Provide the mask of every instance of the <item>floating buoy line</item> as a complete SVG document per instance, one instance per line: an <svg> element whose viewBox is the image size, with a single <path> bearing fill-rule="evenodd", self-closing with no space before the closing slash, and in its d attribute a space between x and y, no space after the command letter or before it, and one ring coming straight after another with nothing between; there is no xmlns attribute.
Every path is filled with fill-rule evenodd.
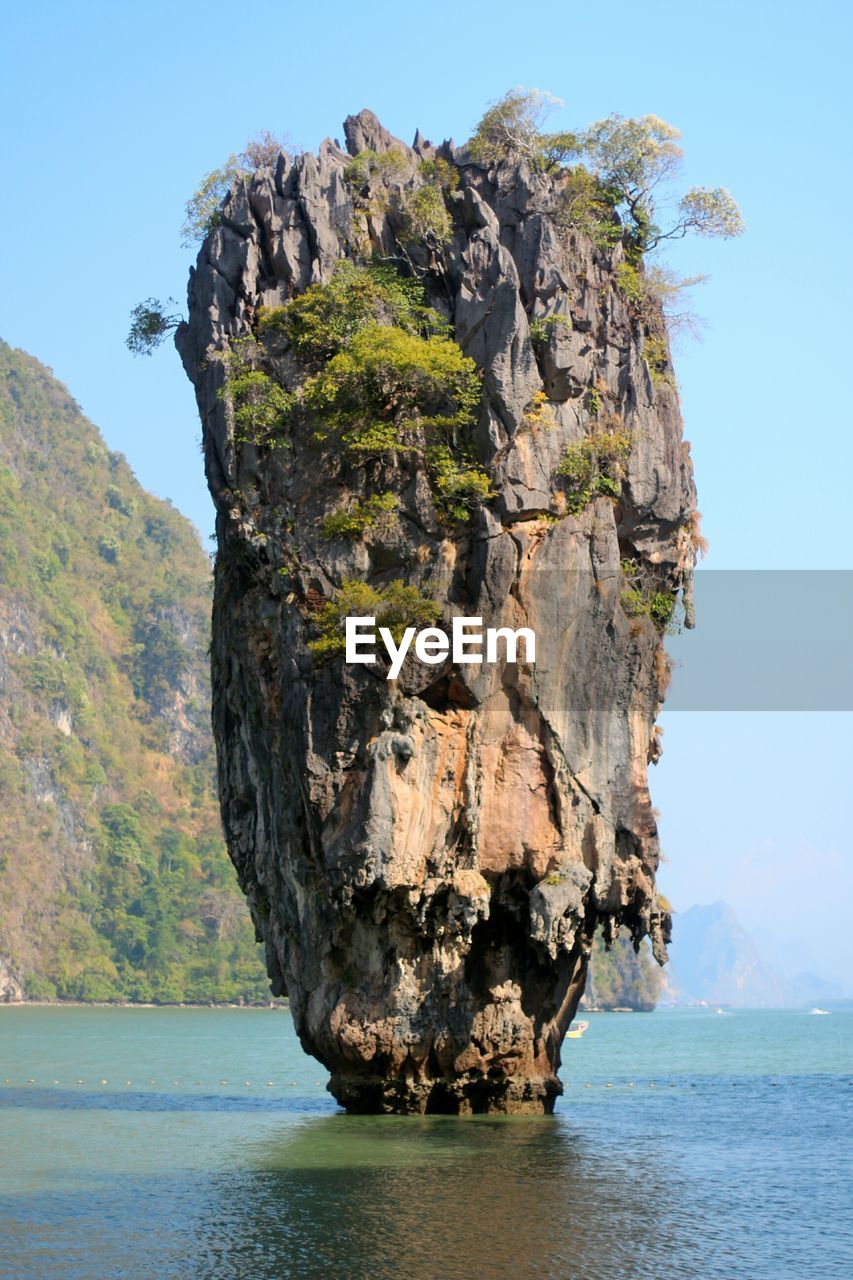
<svg viewBox="0 0 853 1280"><path fill-rule="evenodd" d="M159 1087L177 1088L182 1087L205 1088L212 1087L216 1084L220 1087L226 1087L230 1082L226 1079L222 1079L217 1082L194 1081L185 1085L182 1080L174 1080ZM17 1081L10 1077L5 1077L2 1085L11 1086L26 1084L38 1086L43 1083L33 1077L27 1077ZM74 1078L72 1083L76 1086L83 1086L87 1083L107 1088L110 1084L109 1078L101 1078L88 1082L83 1078ZM279 1086L272 1079L263 1083L265 1088L286 1087L296 1087L299 1082L293 1079ZM44 1081L42 1086L62 1086L64 1081L54 1078L49 1081ZM255 1084L250 1080L244 1080L242 1087L251 1088L261 1088L261 1083ZM134 1086L134 1081L127 1079L120 1083L126 1088ZM146 1082L148 1086L157 1086L157 1080L152 1077ZM145 1088L144 1083L136 1087ZM317 1084L325 1083L319 1080ZM239 1087L232 1083L232 1087Z"/></svg>
<svg viewBox="0 0 853 1280"><path fill-rule="evenodd" d="M248 1079L241 1082L233 1082L223 1077L219 1082L198 1080L187 1082L177 1079L159 1085L160 1089L192 1088L197 1089L233 1087L250 1089L298 1087L300 1082L294 1079L279 1083L273 1080L254 1082ZM597 1088L610 1090L624 1088L635 1090L637 1082L632 1080L619 1082L609 1081L585 1081L569 1080L564 1082L566 1090L573 1086L589 1089ZM11 1077L5 1077L2 1083L6 1086L19 1087L25 1084L43 1087L62 1087L64 1082L56 1078L40 1083L36 1077L24 1077L17 1081ZM112 1087L109 1078L99 1077L88 1082L85 1078L77 1077L67 1083L80 1087L85 1086L105 1088ZM638 1082L652 1089L660 1085L674 1089L679 1087L678 1080ZM131 1078L112 1084L113 1088L133 1088L135 1083ZM149 1086L158 1086L157 1078L148 1078L147 1082L141 1082L135 1086L141 1090ZM326 1081L318 1080L313 1082L302 1082L306 1086L323 1087ZM682 1084L698 1087L694 1081L683 1081ZM738 1081L731 1081L732 1087L736 1087Z"/></svg>

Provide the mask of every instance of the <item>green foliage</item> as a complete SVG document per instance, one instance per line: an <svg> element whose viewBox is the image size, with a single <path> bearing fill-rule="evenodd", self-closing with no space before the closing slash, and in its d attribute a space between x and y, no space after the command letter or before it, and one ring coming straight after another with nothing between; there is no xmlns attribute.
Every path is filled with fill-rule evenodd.
<svg viewBox="0 0 853 1280"><path fill-rule="evenodd" d="M673 385L673 379L671 371L667 345L664 338L656 335L646 336L643 347L643 355L649 368L651 380L656 385Z"/></svg>
<svg viewBox="0 0 853 1280"><path fill-rule="evenodd" d="M650 115L640 118L626 118L614 113L590 126L582 135L581 148L598 172L629 201L637 193L645 194L656 184L672 176L681 166L683 153L677 143L681 136L678 130L659 117Z"/></svg>
<svg viewBox="0 0 853 1280"><path fill-rule="evenodd" d="M639 588L633 587L624 589L620 595L620 602L625 613L631 617L647 615L647 602L644 594Z"/></svg>
<svg viewBox="0 0 853 1280"><path fill-rule="evenodd" d="M653 592L649 599L649 616L660 631L666 631L673 622L676 602L674 594L667 592Z"/></svg>
<svg viewBox="0 0 853 1280"><path fill-rule="evenodd" d="M335 432L347 450L359 454L389 452L406 446L400 435L406 423L440 431L451 431L470 425L481 391L475 366L451 338L439 334L425 339L397 327L373 323L359 330L346 347L332 358L323 369L304 385L303 404L314 417L316 438L322 440Z"/></svg>
<svg viewBox="0 0 853 1280"><path fill-rule="evenodd" d="M621 462L629 455L631 447L631 435L617 424L606 430L598 430L568 448L556 471L557 476L566 482L567 511L573 515L580 514L596 496L619 497Z"/></svg>
<svg viewBox="0 0 853 1280"><path fill-rule="evenodd" d="M666 632L673 620L675 608L675 597L669 592L652 592L648 595L638 587L624 589L620 596L620 602L625 613L632 617L644 616L650 618L660 632Z"/></svg>
<svg viewBox="0 0 853 1280"><path fill-rule="evenodd" d="M346 455L352 460L373 459L413 451L414 446L401 440L397 424L392 420L383 421L370 421L359 423L357 430L342 432L341 439ZM324 427L317 431L317 440L325 440L328 436Z"/></svg>
<svg viewBox="0 0 853 1280"><path fill-rule="evenodd" d="M690 231L707 236L733 237L742 234L745 226L735 202L726 189L691 188L679 201L677 219L667 230L655 223L655 192L659 186L673 179L681 168L683 153L678 145L679 131L655 115L629 119L613 114L589 127L580 139L580 147L602 182L617 194L619 205L632 225L632 244L638 253L648 251L664 240L682 237Z"/></svg>
<svg viewBox="0 0 853 1280"><path fill-rule="evenodd" d="M447 197L459 184L459 173L455 166L441 156L422 159L417 169L426 184L402 198L403 219L400 234L402 243L424 242L434 249L445 249L452 239L452 221L447 202Z"/></svg>
<svg viewBox="0 0 853 1280"><path fill-rule="evenodd" d="M495 496L489 475L477 467L469 460L456 457L448 445L441 444L428 447L425 454L432 482L438 510L445 519L463 522L469 520L475 507Z"/></svg>
<svg viewBox="0 0 853 1280"><path fill-rule="evenodd" d="M320 366L304 383L299 401L300 411L307 416L316 440L322 444L334 436L350 459L375 458L423 447L426 436L429 468L439 511L446 519L466 520L475 504L491 496L490 479L464 455L464 449L447 443L472 424L480 396L480 384L475 365L449 336L447 323L425 304L423 286L382 265L360 266L346 261L339 264L328 284L313 286L285 306L262 314L260 328L265 340L283 337L310 366ZM321 526L325 536L361 536L369 513L362 503L352 510L330 513ZM443 201L438 185L428 188ZM452 180L438 168L439 180Z"/></svg>
<svg viewBox="0 0 853 1280"><path fill-rule="evenodd" d="M326 360L346 347L360 330L370 324L379 323L394 325L411 334L425 334L443 331L448 326L437 313L425 305L423 286L417 281L403 277L391 267L378 264L362 266L346 260L337 265L329 284L313 285L283 307L261 311L259 330L262 335L283 336L301 357L308 360Z"/></svg>
<svg viewBox="0 0 853 1280"><path fill-rule="evenodd" d="M544 345L549 339L552 333L557 327L572 328L566 316L558 313L554 313L546 316L534 317L529 322L529 332L531 341L535 344Z"/></svg>
<svg viewBox="0 0 853 1280"><path fill-rule="evenodd" d="M226 385L225 394L232 404L238 440L242 442L249 441L258 444L283 428L293 399L267 374L261 370L248 370L230 379Z"/></svg>
<svg viewBox="0 0 853 1280"><path fill-rule="evenodd" d="M641 265L635 260L627 260L617 265L616 276L617 286L625 299L642 321L654 329L661 329L661 313L668 332L686 331L695 335L700 325L685 299L686 291L706 280L705 276L680 277L677 273L659 263ZM658 344L657 357L661 354L662 339L652 337L652 351Z"/></svg>
<svg viewBox="0 0 853 1280"><path fill-rule="evenodd" d="M98 553L105 561L111 564L116 564L119 559L121 548L118 538L109 534L105 534L99 539L98 546Z"/></svg>
<svg viewBox="0 0 853 1280"><path fill-rule="evenodd" d="M636 618L648 617L662 635L675 629L675 613L677 598L675 593L657 589L647 570L636 559L626 559L621 562L621 572L627 584L620 594L620 603L627 616Z"/></svg>
<svg viewBox="0 0 853 1280"><path fill-rule="evenodd" d="M606 250L618 242L622 235L622 225L615 212L619 194L580 163L565 173L559 190L553 216L559 228L570 231L576 231L589 237L598 248Z"/></svg>
<svg viewBox="0 0 853 1280"><path fill-rule="evenodd" d="M36 1001L48 1001L55 1000L57 996L57 987L47 977L41 974L32 974L27 976L24 983L24 993L26 999Z"/></svg>
<svg viewBox="0 0 853 1280"><path fill-rule="evenodd" d="M309 649L320 659L330 658L345 651L344 619L349 616L375 617L377 627L388 627L398 644L407 626L419 628L435 625L441 617L441 606L416 587L397 579L382 587L375 588L361 580L345 580L333 600L325 602L313 619L320 635L309 643Z"/></svg>
<svg viewBox="0 0 853 1280"><path fill-rule="evenodd" d="M541 164L543 151L541 127L544 120L556 106L562 105L558 99L543 91L518 86L490 105L479 122L469 143L469 152L474 161L485 166L495 165L506 159L523 158L535 164Z"/></svg>
<svg viewBox="0 0 853 1280"><path fill-rule="evenodd" d="M459 185L459 173L455 166L441 156L422 159L418 167L418 172L426 181L434 184L446 192L453 190Z"/></svg>
<svg viewBox="0 0 853 1280"><path fill-rule="evenodd" d="M619 497L621 490L620 482L615 478L607 474L600 474L597 479L595 490L597 494L614 498Z"/></svg>
<svg viewBox="0 0 853 1280"><path fill-rule="evenodd" d="M693 187L680 200L678 206L680 218L676 227L667 233L667 238L682 236L691 230L704 237L734 238L744 233L745 226L741 213L733 197L725 188L710 189Z"/></svg>
<svg viewBox="0 0 853 1280"><path fill-rule="evenodd" d="M541 134L538 143L538 159L540 164L546 171L553 172L578 155L579 151L579 135L571 130L553 133Z"/></svg>
<svg viewBox="0 0 853 1280"><path fill-rule="evenodd" d="M515 88L488 108L469 143L471 158L487 167L509 159L525 159L535 167L554 173L571 161L581 161L563 175L554 214L557 224L589 235L602 250L614 245L623 235L623 221L628 224L627 246L635 260L665 240L681 237L692 231L704 236L734 237L743 233L744 223L736 203L727 189L692 187L677 203L674 223L664 228L656 220L655 198L658 188L676 177L683 159L678 130L655 115L627 119L615 113L579 132L542 133L542 121L560 100L540 91Z"/></svg>
<svg viewBox="0 0 853 1280"><path fill-rule="evenodd" d="M185 217L181 229L181 245L187 248L202 240L221 223L221 205L234 184L245 172L237 155L232 153L222 166L207 173L185 206Z"/></svg>
<svg viewBox="0 0 853 1280"><path fill-rule="evenodd" d="M185 207L185 219L181 229L181 242L184 247L189 247L203 239L221 223L221 205L236 182L253 171L273 166L286 144L268 131L263 131L248 141L241 154L230 154L224 164L206 174Z"/></svg>
<svg viewBox="0 0 853 1280"><path fill-rule="evenodd" d="M603 407L603 400L601 392L595 387L589 387L585 394L586 407L591 416L598 417Z"/></svg>
<svg viewBox="0 0 853 1280"><path fill-rule="evenodd" d="M406 199L404 206L404 215L401 234L405 241L430 241L440 246L446 246L452 238L452 223L445 201L444 193L439 186L427 184L419 188Z"/></svg>
<svg viewBox="0 0 853 1280"><path fill-rule="evenodd" d="M175 300L170 298L164 303L155 298L147 298L131 310L131 325L126 341L127 347L133 355L150 355L182 321L180 313L170 311L169 307L177 306Z"/></svg>
<svg viewBox="0 0 853 1280"><path fill-rule="evenodd" d="M222 355L226 370L226 381L218 394L230 405L235 427L235 439L240 443L250 442L259 445L284 432L295 398L258 366L263 357L263 352L253 338L245 338L234 343L230 350Z"/></svg>
<svg viewBox="0 0 853 1280"><path fill-rule="evenodd" d="M358 500L348 509L340 508L325 516L321 524L321 535L328 539L339 537L359 538L368 529L373 527L382 517L396 511L398 507L398 497L390 491L382 494L374 494L362 501Z"/></svg>
<svg viewBox="0 0 853 1280"><path fill-rule="evenodd" d="M168 504L143 491L120 454L111 454L65 390L34 360L0 343L0 553L4 604L25 630L26 651L9 655L2 691L9 718L0 739L0 790L2 794L0 928L4 951L31 998L266 1002L270 997L248 916L221 838L207 713L209 564L192 527Z"/></svg>
<svg viewBox="0 0 853 1280"><path fill-rule="evenodd" d="M359 192L375 180L388 184L399 181L407 175L409 168L409 163L405 153L396 148L380 153L367 149L361 151L349 161L344 170L344 180L351 189Z"/></svg>
<svg viewBox="0 0 853 1280"><path fill-rule="evenodd" d="M636 265L626 261L619 264L616 269L616 283L621 293L628 303L636 307L641 307L646 297L643 278Z"/></svg>

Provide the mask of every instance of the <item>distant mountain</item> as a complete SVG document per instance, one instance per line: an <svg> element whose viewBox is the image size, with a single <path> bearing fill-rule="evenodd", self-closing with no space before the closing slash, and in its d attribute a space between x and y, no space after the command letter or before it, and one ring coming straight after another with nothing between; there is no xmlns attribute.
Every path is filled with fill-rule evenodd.
<svg viewBox="0 0 853 1280"><path fill-rule="evenodd" d="M65 389L37 360L0 342L0 1000L19 997L154 1001L268 1000L264 971L220 833L208 712L209 562L190 523L173 508L142 490L122 454L112 453Z"/></svg>
<svg viewBox="0 0 853 1280"><path fill-rule="evenodd" d="M710 905L692 907L674 915L670 962L665 972L665 999L680 1002L703 1002L753 1008L799 1006L840 998L844 994L836 984L808 972L787 980L762 958L753 939L740 923L734 910L729 904L719 901Z"/></svg>
<svg viewBox="0 0 853 1280"><path fill-rule="evenodd" d="M732 907L721 901L707 906L695 906L674 915L668 986L677 988L682 999L756 1007L779 1007L786 1003L784 983L761 959L753 941L740 923Z"/></svg>
<svg viewBox="0 0 853 1280"><path fill-rule="evenodd" d="M837 983L810 972L804 972L789 980L786 984L789 1003L799 1005L815 1005L844 1000L846 994L842 987Z"/></svg>

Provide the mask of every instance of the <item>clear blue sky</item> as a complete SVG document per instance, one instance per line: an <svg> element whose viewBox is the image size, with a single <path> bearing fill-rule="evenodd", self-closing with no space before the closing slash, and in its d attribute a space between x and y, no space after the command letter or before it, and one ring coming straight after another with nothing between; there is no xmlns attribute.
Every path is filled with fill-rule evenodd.
<svg viewBox="0 0 853 1280"><path fill-rule="evenodd" d="M548 89L567 103L553 125L581 125L611 112L659 114L682 129L687 156L684 184L728 185L741 203L750 232L738 242L687 241L669 259L684 272L712 275L694 301L708 322L703 341L681 345L678 372L714 568L852 568L848 491L852 452L848 386L851 256L847 241L851 201L849 56L853 23L847 2L723 1L707 7L679 2L492 4L305 5L261 0L242 10L219 0L152 0L144 6L34 1L5 8L0 89L4 168L0 336L50 365L149 488L172 499L207 534L213 521L203 482L193 398L171 347L147 361L131 359L123 345L131 305L150 294L183 298L191 254L178 246L183 205L200 177L262 128L286 132L307 149L340 132L344 115L369 105L392 131L409 141L418 125L432 139L466 137L487 103L516 83ZM844 913L853 894L844 783L850 716L725 716L682 713L667 717L667 753L652 780L669 857L664 884L678 905L727 897L747 921L803 940L819 920L827 968L853 975L853 948Z"/></svg>

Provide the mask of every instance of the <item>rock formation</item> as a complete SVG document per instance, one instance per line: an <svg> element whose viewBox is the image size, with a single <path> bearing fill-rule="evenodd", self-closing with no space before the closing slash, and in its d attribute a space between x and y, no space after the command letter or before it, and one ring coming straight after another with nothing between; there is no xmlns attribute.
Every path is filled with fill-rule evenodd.
<svg viewBox="0 0 853 1280"><path fill-rule="evenodd" d="M560 1045L582 993L593 934L648 936L663 961L670 919L654 895L659 842L645 774L660 752L654 725L668 676L659 617L649 602L689 597L695 494L660 313L654 304L641 316L617 285L622 245L602 249L558 217L563 178L517 161L486 169L450 143L404 146L367 111L345 121L347 152L334 143L237 180L201 250L189 287L189 317L176 342L197 394L218 534L212 660L220 797L228 846L266 955L273 991L288 993L300 1041L331 1071L330 1091L350 1111L549 1112L559 1092ZM311 371L258 320L333 276L342 259L366 263L372 256L416 278L481 376L481 394L465 446L492 486L464 520L443 513L417 420L409 423L410 448L357 453L318 432L299 396ZM446 622L457 613L536 632L537 662L428 666L409 658L396 682L374 667L324 661L309 647L328 602L354 578L377 587L400 579L439 604ZM256 335L261 368L291 397L287 429L267 436L243 432L228 387L229 354ZM568 502L559 463L605 430L631 442L596 489ZM322 536L324 517L379 492L392 494L396 510L355 537ZM448 222L445 232L413 232L412 201L438 170Z"/></svg>

